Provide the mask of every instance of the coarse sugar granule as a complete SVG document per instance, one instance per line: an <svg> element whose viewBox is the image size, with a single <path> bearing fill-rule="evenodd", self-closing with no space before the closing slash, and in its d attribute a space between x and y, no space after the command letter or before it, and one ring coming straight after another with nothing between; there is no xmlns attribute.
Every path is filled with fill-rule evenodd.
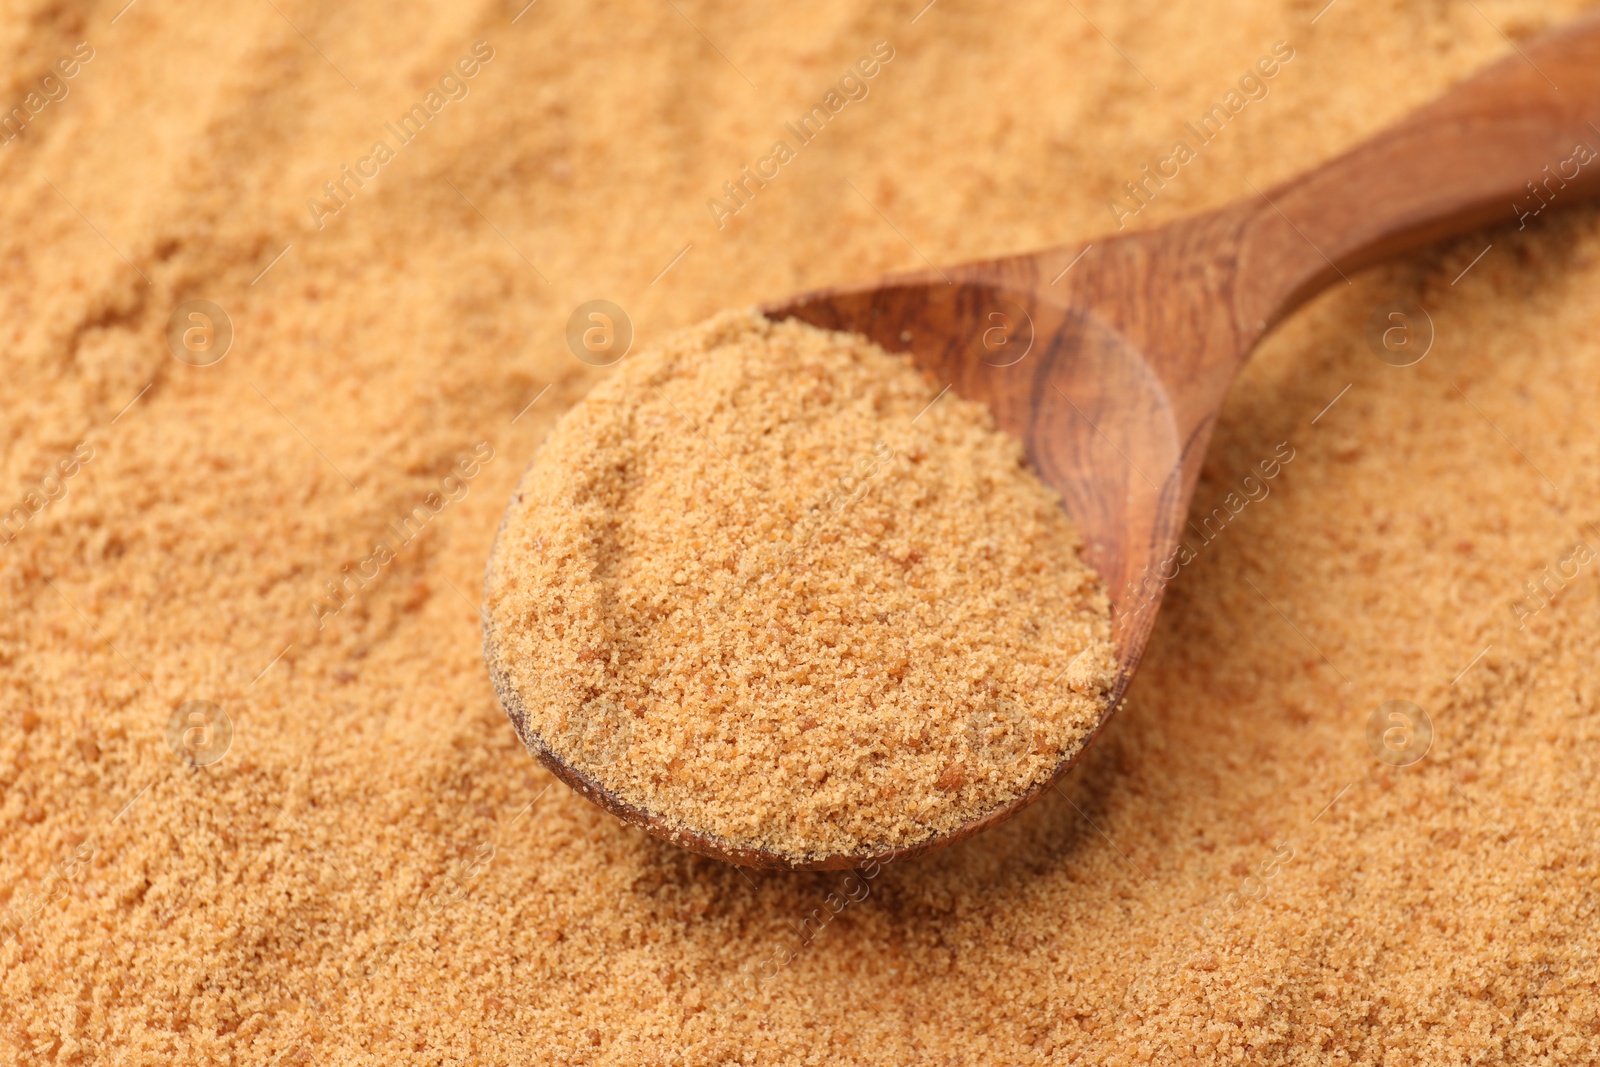
<svg viewBox="0 0 1600 1067"><path fill-rule="evenodd" d="M1102 715L1116 668L1107 597L1076 551L1080 541L1058 502L982 405L936 394L903 356L891 356L863 338L730 311L629 359L563 418L532 463L498 535L486 589L486 648L498 690L525 741L590 777L615 798L728 848L760 850L796 863L883 853L949 833L1035 789L1077 750Z"/></svg>
<svg viewBox="0 0 1600 1067"><path fill-rule="evenodd" d="M740 871L622 826L538 767L509 728L483 664L479 585L506 500L555 420L603 377L563 344L573 308L601 296L626 308L641 339L810 288L1062 244L1076 248L1116 226L1106 204L1282 38L1296 58L1136 216L1143 227L1264 190L1358 142L1587 4L1216 0L1210 4L816 0L801 6L643 2L364 5L165 3L69 5L23 0L0 25L3 115L83 40L96 54L0 153L0 516L41 504L0 536L0 1060L24 1065L723 1064L1588 1066L1600 1061L1600 571L1575 550L1600 521L1600 211L1551 209L1355 274L1289 318L1252 355L1219 417L1193 504L1197 525L1287 440L1295 460L1173 580L1127 702L1056 789L1008 823L942 852L849 875ZM704 206L881 40L896 56L723 230ZM496 57L319 230L306 207L482 38ZM166 342L174 307L209 299L233 318L234 349L211 367L177 363ZM1426 307L1437 338L1414 367L1382 363L1364 341L1372 312L1405 298ZM1400 699L1432 715L1432 748L1409 767L1379 761L1366 741L1372 711ZM435 492L449 502L320 628L313 605ZM175 757L166 737L175 709L198 699L232 716L232 748L203 767ZM443 483L482 440L496 450L471 481Z"/></svg>

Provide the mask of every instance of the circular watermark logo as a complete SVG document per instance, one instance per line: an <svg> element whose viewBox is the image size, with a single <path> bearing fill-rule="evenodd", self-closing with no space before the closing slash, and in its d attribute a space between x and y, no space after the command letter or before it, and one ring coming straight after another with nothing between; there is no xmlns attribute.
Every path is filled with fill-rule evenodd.
<svg viewBox="0 0 1600 1067"><path fill-rule="evenodd" d="M981 317L978 333L973 343L975 353L981 361L992 367L1002 368L1015 365L1028 355L1035 340L1034 324L1027 310L1013 301L1001 300L987 309Z"/></svg>
<svg viewBox="0 0 1600 1067"><path fill-rule="evenodd" d="M172 355L181 362L196 367L208 366L219 362L231 347L234 334L230 317L218 304L204 300L189 300L174 308L169 318L166 331L167 342Z"/></svg>
<svg viewBox="0 0 1600 1067"><path fill-rule="evenodd" d="M1373 310L1366 323L1366 341L1369 348L1378 359L1391 366L1406 367L1420 362L1430 351L1435 338L1434 326L1427 310L1414 300L1402 299L1383 304Z"/></svg>
<svg viewBox="0 0 1600 1067"><path fill-rule="evenodd" d="M1032 724L1022 706L1008 699L998 699L971 715L966 723L966 741L977 765L998 769L1014 764L1032 749L1034 741Z"/></svg>
<svg viewBox="0 0 1600 1067"><path fill-rule="evenodd" d="M192 700L179 705L172 713L166 729L166 741L169 747L178 757L195 766L205 766L215 763L224 757L231 746L234 734L231 718L221 707L211 701Z"/></svg>
<svg viewBox="0 0 1600 1067"><path fill-rule="evenodd" d="M577 358L590 366L603 367L616 363L624 357L632 346L633 329L630 317L620 306L609 300L597 299L584 302L574 309L567 323L566 336L568 347Z"/></svg>
<svg viewBox="0 0 1600 1067"><path fill-rule="evenodd" d="M1369 748L1379 760L1392 766L1402 767L1411 765L1422 759L1430 749L1433 738L1433 729L1431 719L1426 711L1414 703L1402 700L1391 700L1374 709L1367 721L1366 738Z"/></svg>
<svg viewBox="0 0 1600 1067"><path fill-rule="evenodd" d="M575 713L567 716L562 732L566 747L592 767L604 767L621 758L628 750L632 741L632 715L613 700L603 697L588 701Z"/></svg>

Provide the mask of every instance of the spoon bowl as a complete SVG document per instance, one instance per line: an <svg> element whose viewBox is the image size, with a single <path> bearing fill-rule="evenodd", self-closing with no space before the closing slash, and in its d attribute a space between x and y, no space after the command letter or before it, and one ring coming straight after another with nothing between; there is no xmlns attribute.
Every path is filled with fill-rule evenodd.
<svg viewBox="0 0 1600 1067"><path fill-rule="evenodd" d="M1145 650L1166 584L1181 565L1180 535L1214 424L1234 376L1258 340L1296 307L1359 268L1485 224L1526 221L1549 205L1569 206L1600 191L1600 99L1600 16L1590 16L1534 41L1383 132L1295 179L1208 213L1142 232L1114 235L1074 246L892 277L875 283L817 291L764 306L765 315L865 335L889 352L905 352L936 384L991 408L998 426L1021 440L1040 477L1055 490L1084 539L1083 557L1099 573L1112 604L1118 671L1103 716L1078 752L1028 792L957 829L887 853L872 851L800 861L679 828L612 795L597 781L560 760L527 726L516 696L499 675L489 633L489 662L502 702L531 750L561 779L618 816L684 847L743 866L774 869L858 869L942 848L1004 821L1044 794L1071 766L1121 703Z"/></svg>

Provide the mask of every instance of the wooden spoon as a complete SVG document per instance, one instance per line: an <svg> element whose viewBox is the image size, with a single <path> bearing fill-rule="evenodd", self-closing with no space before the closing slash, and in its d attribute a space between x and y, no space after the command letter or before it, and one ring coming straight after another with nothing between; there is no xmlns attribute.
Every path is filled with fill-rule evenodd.
<svg viewBox="0 0 1600 1067"><path fill-rule="evenodd" d="M1120 671L1097 734L1120 702L1144 652L1166 583L1176 572L1178 543L1209 437L1229 386L1257 340L1295 308L1360 267L1489 223L1525 222L1547 204L1565 207L1600 191L1600 80L1600 15L1543 36L1378 135L1288 182L1214 211L1146 231L1099 238L1088 243L810 293L764 307L765 314L863 334L890 351L903 351L936 381L991 408L999 426L1020 438L1041 477L1058 491L1113 602ZM694 851L752 868L855 869L944 847L1004 821L1038 798L1069 768L1070 759L1030 792L950 833L884 854L837 855L806 863L670 827L659 817L621 801L524 731L524 738L553 773L615 814ZM525 718L497 677L497 688L514 721Z"/></svg>

